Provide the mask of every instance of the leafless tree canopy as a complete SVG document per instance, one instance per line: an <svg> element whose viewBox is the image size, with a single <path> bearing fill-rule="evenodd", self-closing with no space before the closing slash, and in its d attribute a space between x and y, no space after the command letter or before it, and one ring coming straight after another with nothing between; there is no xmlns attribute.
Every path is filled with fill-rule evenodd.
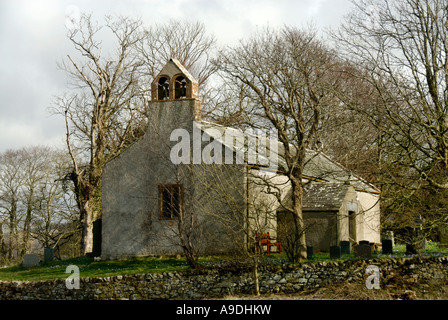
<svg viewBox="0 0 448 320"><path fill-rule="evenodd" d="M365 112L380 129L391 138L403 164L410 167L417 174L437 187L446 188L445 174L439 175L448 168L447 129L447 73L448 69L447 50L447 5L445 1L423 1L419 0L399 1L377 0L356 2L356 11L348 18L342 33L336 35L338 43L350 59L364 69L356 75L360 81L367 81L376 91L377 102L381 109L381 112ZM384 117L378 122L378 113Z"/></svg>
<svg viewBox="0 0 448 320"><path fill-rule="evenodd" d="M215 52L216 40L212 35L208 35L204 25L198 22L189 23L183 21L171 20L167 23L163 24L156 24L144 29L143 34L143 41L139 42L138 51L143 61L148 74L153 78L156 76L169 59L176 58L196 79L201 87L205 86L207 81L214 71L213 65L209 63Z"/></svg>
<svg viewBox="0 0 448 320"><path fill-rule="evenodd" d="M247 125L258 128L275 128L278 133L278 139L284 148L282 156L286 166L283 170L290 180L293 190L293 213L295 218L296 232L299 239L293 260L306 256L306 249L301 200L303 195L302 184L302 176L306 148L316 148L319 143L318 133L321 122L321 114L335 102L333 91L339 80L334 76L333 69L336 61L331 51L318 40L313 30L303 31L293 28L285 27L277 30L266 29L260 32L247 41L243 41L237 47L224 50L216 62L226 84L233 89L236 98L232 100L239 108L231 110Z"/></svg>
<svg viewBox="0 0 448 320"><path fill-rule="evenodd" d="M48 148L49 147L30 147L17 150L8 150L0 155L0 258L2 263L10 263L19 261L23 255L34 251L32 244L37 244L41 247L52 247L58 249L64 242L75 234L77 230L75 222L76 218L73 201L73 194L63 186L62 179L68 163L65 153Z"/></svg>
<svg viewBox="0 0 448 320"><path fill-rule="evenodd" d="M429 194L437 202L443 198L444 191L447 187L448 151L447 108L448 70L447 49L447 27L448 4L442 0L406 0L400 1L378 0L354 1L355 8L347 18L341 30L332 34L343 55L353 67L345 73L358 87L370 93L371 99L363 101L360 95L351 96L345 92L339 92L341 99L350 109L355 111L375 127L379 178L376 180L383 187L383 211L391 213L397 225L406 226L422 225L422 220L432 234L435 225L446 219L448 213L427 209L434 206L427 202ZM387 216L383 221L388 222Z"/></svg>

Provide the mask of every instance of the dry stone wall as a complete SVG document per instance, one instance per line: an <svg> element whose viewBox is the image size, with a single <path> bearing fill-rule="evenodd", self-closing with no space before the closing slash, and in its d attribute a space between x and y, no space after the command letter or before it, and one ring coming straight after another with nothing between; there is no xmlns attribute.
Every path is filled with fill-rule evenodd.
<svg viewBox="0 0 448 320"><path fill-rule="evenodd" d="M150 299L192 299L219 298L231 294L252 294L254 289L253 272L247 268L221 268L196 271L169 272L138 275L128 275L98 278L81 278L79 289L67 289L65 279L46 281L0 281L0 299L67 300L73 299L80 300ZM448 256L432 257L398 258L308 263L297 265L288 264L278 265L267 265L259 267L259 277L260 289L262 293L294 293L309 288L321 287L327 284L348 281L357 281L364 283L369 274L365 274L368 265L377 265L380 271L380 283L395 277L408 278L416 281L432 279L448 279Z"/></svg>

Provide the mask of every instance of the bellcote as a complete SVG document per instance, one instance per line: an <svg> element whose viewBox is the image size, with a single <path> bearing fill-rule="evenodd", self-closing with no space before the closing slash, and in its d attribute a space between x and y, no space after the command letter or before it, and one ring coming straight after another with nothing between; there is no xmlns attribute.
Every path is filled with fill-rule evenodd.
<svg viewBox="0 0 448 320"><path fill-rule="evenodd" d="M151 97L152 101L159 101L189 99L198 99L198 83L194 78L177 59L172 58L168 62L162 69L151 85Z"/></svg>

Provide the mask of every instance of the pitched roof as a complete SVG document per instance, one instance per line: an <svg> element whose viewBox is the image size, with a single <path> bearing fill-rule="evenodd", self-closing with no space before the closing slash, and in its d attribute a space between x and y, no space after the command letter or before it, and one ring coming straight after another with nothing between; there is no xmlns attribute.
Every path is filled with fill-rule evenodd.
<svg viewBox="0 0 448 320"><path fill-rule="evenodd" d="M354 187L355 189L373 193L379 193L379 189L362 178L354 174L349 170L340 164L333 160L323 152L318 152L310 150L306 150L306 157L304 169L304 175L317 178L328 182L337 183L348 183Z"/></svg>
<svg viewBox="0 0 448 320"><path fill-rule="evenodd" d="M344 183L349 183L357 190L375 193L380 193L377 188L360 177L356 176L352 172L323 153L307 149L305 156L305 161L303 175L307 179L333 183L337 184ZM233 135L242 138L248 134L232 127L227 127L213 123L202 121L199 124L202 131L209 129L215 129L221 132L221 137L218 137L216 140L226 147L236 152L236 144L231 141L224 139L225 133L229 132ZM282 157L284 153L283 144L277 140L269 139L261 139L260 141L266 143L265 148L272 152L269 147L271 143L277 143L277 163L280 172L286 168L286 163ZM265 163L269 163L269 159L259 154L257 160L252 163L245 157L245 163L262 166ZM247 150L247 143L246 145L244 150Z"/></svg>
<svg viewBox="0 0 448 320"><path fill-rule="evenodd" d="M303 198L302 202L303 210L335 210L335 211L339 210L350 186L348 184L340 183L319 183L313 182L304 186L304 191Z"/></svg>
<svg viewBox="0 0 448 320"><path fill-rule="evenodd" d="M177 73L182 73L189 81L193 83L197 83L197 81L188 71L177 59L173 58L171 58L154 79L157 79L159 75L162 75L166 74L170 76L172 76Z"/></svg>

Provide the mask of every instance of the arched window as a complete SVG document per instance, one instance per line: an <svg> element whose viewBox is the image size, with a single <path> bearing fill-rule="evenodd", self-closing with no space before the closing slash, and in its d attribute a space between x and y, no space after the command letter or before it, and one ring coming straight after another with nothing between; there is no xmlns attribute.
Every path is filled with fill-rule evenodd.
<svg viewBox="0 0 448 320"><path fill-rule="evenodd" d="M158 100L164 100L169 99L169 78L167 77L161 77L158 82Z"/></svg>
<svg viewBox="0 0 448 320"><path fill-rule="evenodd" d="M186 98L187 96L187 84L186 80L183 76L179 76L175 78L175 99L179 99Z"/></svg>

